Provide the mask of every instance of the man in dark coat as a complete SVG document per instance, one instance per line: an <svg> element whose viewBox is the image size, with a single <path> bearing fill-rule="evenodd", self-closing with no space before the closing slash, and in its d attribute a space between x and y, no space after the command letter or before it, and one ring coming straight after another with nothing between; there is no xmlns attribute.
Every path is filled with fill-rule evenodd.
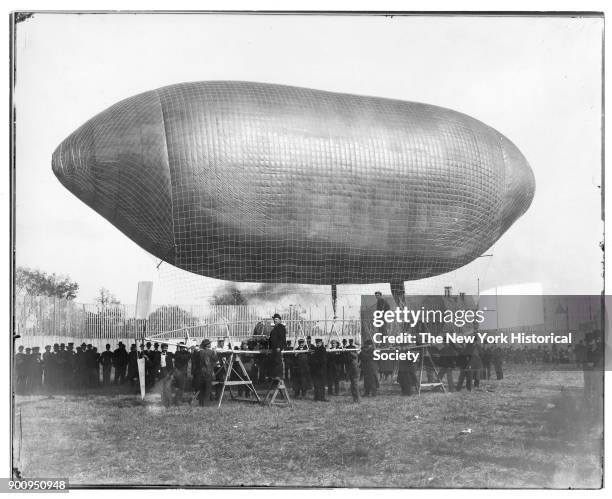
<svg viewBox="0 0 612 499"><path fill-rule="evenodd" d="M50 358L49 359L49 369L50 373L49 376L51 389L54 393L58 389L59 383L59 368L58 364L59 344L54 342Z"/></svg>
<svg viewBox="0 0 612 499"><path fill-rule="evenodd" d="M360 353L361 368L363 372L364 380L364 396L376 396L379 385L378 374L378 367L377 362L373 357L374 353L373 340L366 340L364 343L364 347Z"/></svg>
<svg viewBox="0 0 612 499"><path fill-rule="evenodd" d="M54 360L50 345L45 345L45 351L42 356L43 378L43 382L46 393L51 393L53 390L53 365Z"/></svg>
<svg viewBox="0 0 612 499"><path fill-rule="evenodd" d="M85 353L86 357L87 371L88 387L92 388L99 386L99 355L97 349L93 348L93 344L87 344Z"/></svg>
<svg viewBox="0 0 612 499"><path fill-rule="evenodd" d="M103 386L110 386L111 376L111 371L113 359L113 352L109 349L111 348L110 344L106 344L104 352L100 356L100 364L102 365L103 377Z"/></svg>
<svg viewBox="0 0 612 499"><path fill-rule="evenodd" d="M24 356L25 382L24 380L25 386L25 392L23 393L30 394L32 391L33 371L34 357L32 353L32 349L28 346L25 350L26 352Z"/></svg>
<svg viewBox="0 0 612 499"><path fill-rule="evenodd" d="M440 368L438 374L440 382L443 382L444 377L446 374L448 391L453 392L455 387L453 377L453 370L456 366L457 360L458 350L456 346L453 342L447 341L440 350L438 363Z"/></svg>
<svg viewBox="0 0 612 499"><path fill-rule="evenodd" d="M82 345L77 347L75 357L75 366L74 373L75 383L74 388L81 389L87 387L87 360L85 350L86 352L86 345Z"/></svg>
<svg viewBox="0 0 612 499"><path fill-rule="evenodd" d="M398 379L401 389L401 394L404 396L410 396L412 393L412 388L417 386L416 368L414 360L398 360ZM411 351L406 345L399 349L401 353L407 353Z"/></svg>
<svg viewBox="0 0 612 499"><path fill-rule="evenodd" d="M197 385L198 381L198 377L196 373L197 369L197 364L198 360L197 359L200 346L194 345L190 354L191 369L191 380L192 390L197 393L198 389Z"/></svg>
<svg viewBox="0 0 612 499"><path fill-rule="evenodd" d="M159 355L153 353L154 361L157 365L154 370L161 384L161 392L162 404L167 407L175 401L174 392L177 384L174 379L174 354L168 351L168 344L162 343L161 348L161 352L157 351Z"/></svg>
<svg viewBox="0 0 612 499"><path fill-rule="evenodd" d="M481 349L481 358L482 364L481 379L490 380L491 374L491 370L492 350L488 347L482 344Z"/></svg>
<svg viewBox="0 0 612 499"><path fill-rule="evenodd" d="M497 380L503 380L503 353L502 348L498 346L493 349L492 353L491 358L495 371Z"/></svg>
<svg viewBox="0 0 612 499"><path fill-rule="evenodd" d="M58 378L58 386L60 390L64 390L69 387L72 379L73 374L71 368L72 366L70 360L69 354L66 350L66 346L64 343L60 343L58 352L57 356Z"/></svg>
<svg viewBox="0 0 612 499"><path fill-rule="evenodd" d="M270 368L270 377L278 379L283 378L283 366L282 351L286 346L286 328L281 322L281 317L277 312L273 316L274 326L269 337L269 346L271 351Z"/></svg>
<svg viewBox="0 0 612 499"><path fill-rule="evenodd" d="M343 355L339 346L339 342L333 339L330 343L330 348L327 354L327 377L328 395L330 396L334 395L339 396L339 385L342 374Z"/></svg>
<svg viewBox="0 0 612 499"><path fill-rule="evenodd" d="M306 396L306 393L309 388L309 381L310 377L309 370L309 348L305 345L305 340L302 338L298 340L298 345L296 348L294 358L292 364L292 384L294 392L294 398L301 398Z"/></svg>
<svg viewBox="0 0 612 499"><path fill-rule="evenodd" d="M195 365L196 385L199 391L198 400L200 406L210 405L210 401L212 390L212 384L214 377L215 367L218 360L216 353L211 348L211 341L205 338L201 343L200 348L195 355Z"/></svg>
<svg viewBox="0 0 612 499"><path fill-rule="evenodd" d="M42 386L42 376L43 374L42 357L40 353L40 348L37 346L32 348L31 369L31 380L30 385L32 393L40 393Z"/></svg>
<svg viewBox="0 0 612 499"><path fill-rule="evenodd" d="M153 369L152 374L153 382L158 379L162 379L161 370L161 353L159 349L160 346L158 342L154 342L154 349L150 351L150 355L151 361L153 365Z"/></svg>
<svg viewBox="0 0 612 499"><path fill-rule="evenodd" d="M125 381L126 373L126 368L128 364L128 354L123 343L119 341L118 348L114 350L113 355L114 379L115 384L121 384Z"/></svg>
<svg viewBox="0 0 612 499"><path fill-rule="evenodd" d="M328 401L325 397L325 390L327 370L327 354L326 349L321 338L316 338L315 343L315 347L311 354L310 368L312 380L314 385L314 401Z"/></svg>
<svg viewBox="0 0 612 499"><path fill-rule="evenodd" d="M382 312L383 316L385 312L390 310L391 308L388 302L382 297L382 293L379 291L375 291L376 303L376 311ZM380 332L383 336L387 334L387 322L383 320L383 324L379 327L376 328L376 332ZM386 341L382 345L386 346Z"/></svg>
<svg viewBox="0 0 612 499"><path fill-rule="evenodd" d="M161 352L158 352L159 354L157 361L158 362L159 374L160 379L164 379L168 374L174 370L174 354L168 351L168 344L162 342L161 348Z"/></svg>
<svg viewBox="0 0 612 499"><path fill-rule="evenodd" d="M291 381L293 373L292 374L293 366L293 361L294 359L292 355L287 354L283 356L284 372L284 379L287 381ZM288 340L284 349L282 349L286 352L293 352L293 347L290 340Z"/></svg>
<svg viewBox="0 0 612 499"><path fill-rule="evenodd" d="M136 386L137 381L139 376L138 369L138 362L139 354L137 350L136 344L131 344L130 351L127 355L127 379L130 383L132 387Z"/></svg>
<svg viewBox="0 0 612 499"><path fill-rule="evenodd" d="M174 355L174 365L175 385L177 389L175 397L176 404L182 402L183 398L183 394L186 389L187 383L187 371L189 362L191 357L184 342L180 342Z"/></svg>
<svg viewBox="0 0 612 499"><path fill-rule="evenodd" d="M15 376L16 384L15 388L17 394L25 394L27 376L25 352L24 353L24 348L22 345L18 347L18 351L15 355L14 360Z"/></svg>
<svg viewBox="0 0 612 499"><path fill-rule="evenodd" d="M477 341L477 337L474 337L473 343L466 344L460 357L461 359L461 370L456 390L461 391L464 379L468 391L471 391L472 387L472 379L474 382L474 387L478 389L480 380L480 372L482 368L481 352L480 347Z"/></svg>
<svg viewBox="0 0 612 499"><path fill-rule="evenodd" d="M354 402L359 403L360 401L359 384L360 372L358 360L359 360L359 355L356 349L359 345L352 345L353 349L344 352L345 358L345 363L347 371L347 375L350 385L351 394Z"/></svg>
<svg viewBox="0 0 612 499"><path fill-rule="evenodd" d="M72 389L75 387L77 382L75 373L76 371L76 360L73 342L69 342L66 347L66 361L67 381L67 388Z"/></svg>

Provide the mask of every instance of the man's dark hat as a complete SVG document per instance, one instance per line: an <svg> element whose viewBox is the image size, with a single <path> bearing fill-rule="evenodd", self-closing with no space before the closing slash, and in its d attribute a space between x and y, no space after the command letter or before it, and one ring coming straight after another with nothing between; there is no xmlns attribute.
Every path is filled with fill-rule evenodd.
<svg viewBox="0 0 612 499"><path fill-rule="evenodd" d="M209 339L204 339L201 343L201 345L199 346L204 347L210 345L211 343Z"/></svg>

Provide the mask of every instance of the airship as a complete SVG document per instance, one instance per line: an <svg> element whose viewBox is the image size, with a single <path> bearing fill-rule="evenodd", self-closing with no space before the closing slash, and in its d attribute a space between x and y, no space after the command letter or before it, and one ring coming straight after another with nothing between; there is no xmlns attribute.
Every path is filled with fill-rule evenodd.
<svg viewBox="0 0 612 499"><path fill-rule="evenodd" d="M493 245L530 206L535 190L534 175L525 157L509 139L491 127L463 113L429 104L264 83L233 81L207 81L176 84L142 93L118 102L86 122L59 145L52 156L52 171L66 188L148 252L177 267L199 275L240 282L323 284L400 283L445 273L468 264Z"/></svg>

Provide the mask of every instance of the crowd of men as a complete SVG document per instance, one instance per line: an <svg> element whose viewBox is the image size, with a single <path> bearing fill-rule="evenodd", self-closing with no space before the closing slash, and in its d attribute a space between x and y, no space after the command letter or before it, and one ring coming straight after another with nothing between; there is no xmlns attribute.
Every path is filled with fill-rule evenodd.
<svg viewBox="0 0 612 499"><path fill-rule="evenodd" d="M332 339L326 347L322 338L301 337L295 345L286 339L287 333L279 314L274 314L274 327L263 343L248 340L233 348L242 352L241 359L251 380L256 384L283 379L293 390L294 399L312 397L316 401L325 401L340 394L344 384L355 402L359 402L362 396L377 396L381 379L393 377L399 382L402 395L412 395L422 380L429 383L445 381L448 391L478 388L482 379L491 379L493 371L498 380L503 379L504 359L519 363L528 362L523 358L545 362L550 358L560 358L565 349L532 349L524 356L517 356L517 350L482 345L477 341L463 345L450 343L422 348L419 360L375 361L372 340L366 340L362 347L351 338ZM169 352L167 343L131 344L129 352L121 341L113 351L109 343L101 353L90 344L83 343L75 349L73 343L48 345L41 355L39 347L29 348L19 347L15 357L15 387L18 394L52 393L114 385L137 391L139 386L138 359L144 359L145 385L149 391L157 382L162 382L162 397L166 405L191 401L195 392L200 405L207 405L219 397L220 383L214 391L212 386L225 378L224 366L228 353L212 350L210 340L204 339L199 346L189 348L181 341L174 352ZM597 335L572 347L571 360L582 366L591 366L601 357L602 345ZM249 390L243 386L238 389L239 395L249 396ZM229 380L236 380L237 373L231 372ZM453 375L456 371L460 374L456 384ZM409 351L405 345L399 351Z"/></svg>

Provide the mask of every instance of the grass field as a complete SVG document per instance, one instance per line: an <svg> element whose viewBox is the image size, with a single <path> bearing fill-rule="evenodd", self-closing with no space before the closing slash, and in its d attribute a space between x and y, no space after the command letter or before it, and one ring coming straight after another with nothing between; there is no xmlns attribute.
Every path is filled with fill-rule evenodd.
<svg viewBox="0 0 612 499"><path fill-rule="evenodd" d="M582 408L582 373L575 372L526 371L522 368L509 371L503 381L485 381L480 391L400 397L398 384L384 383L382 393L355 406L346 392L326 403L298 400L290 407L266 407L229 401L219 409L184 406L166 409L161 406L159 395L152 393L142 402L136 396L118 395L16 396L15 464L24 478L69 477L71 484L252 486L257 485L338 487L511 487L600 488L602 477L602 428L600 419ZM22 441L19 449L19 415L21 411ZM470 434L459 434L469 428Z"/></svg>

